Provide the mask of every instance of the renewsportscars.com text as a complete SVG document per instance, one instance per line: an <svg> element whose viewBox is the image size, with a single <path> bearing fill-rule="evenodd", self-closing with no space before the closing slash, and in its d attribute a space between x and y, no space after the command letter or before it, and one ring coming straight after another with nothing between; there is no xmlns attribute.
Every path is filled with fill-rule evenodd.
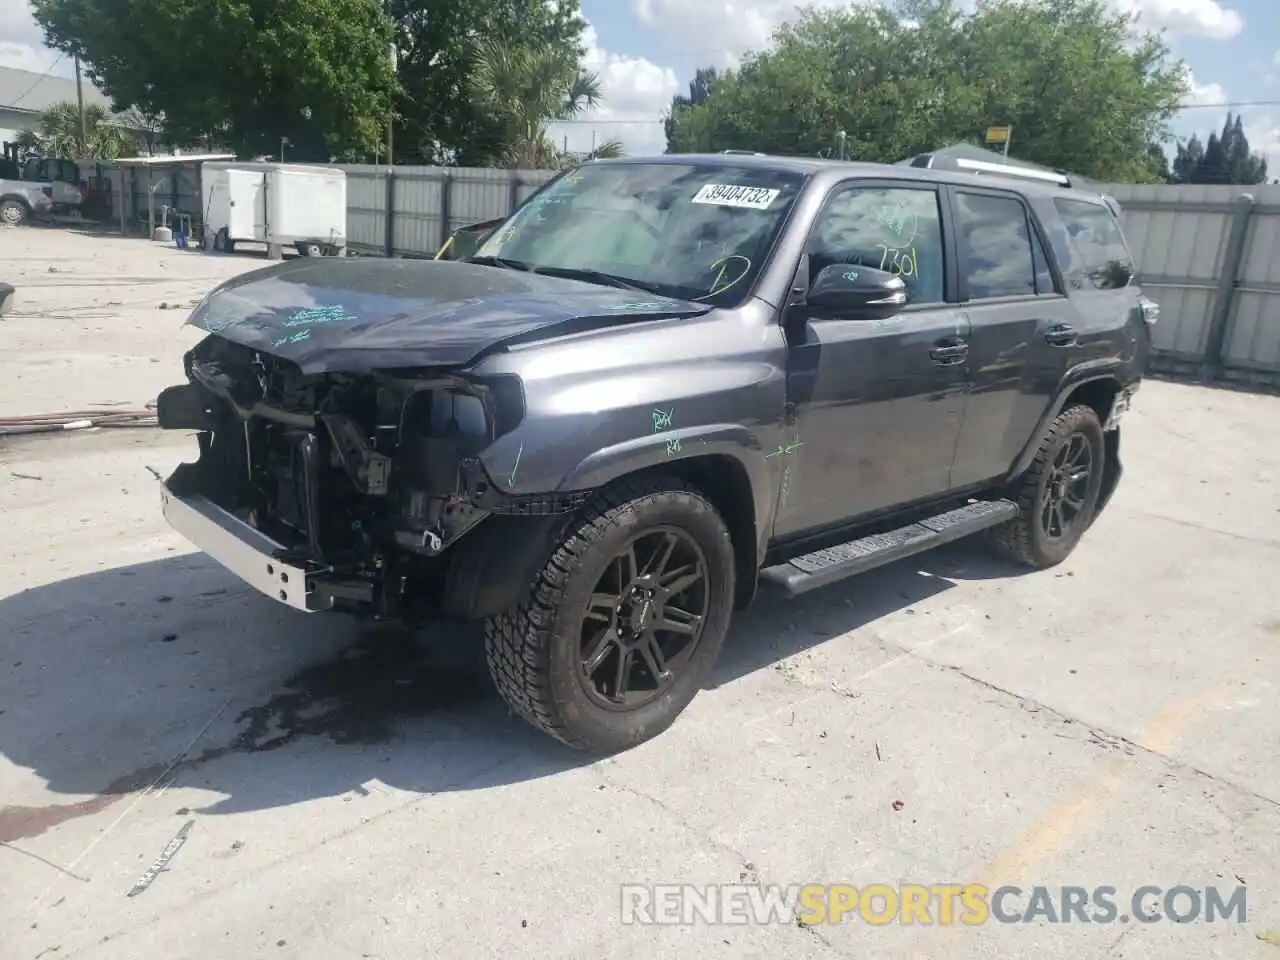
<svg viewBox="0 0 1280 960"><path fill-rule="evenodd" d="M860 888L844 884L770 885L722 884L623 885L620 916L623 924L658 925L797 923L810 926L861 921L871 925L980 925L994 921L1000 924L1245 922L1247 915L1247 889L1243 886L1232 888L1142 885L1124 893L1111 886L1015 887L958 884L872 884Z"/></svg>

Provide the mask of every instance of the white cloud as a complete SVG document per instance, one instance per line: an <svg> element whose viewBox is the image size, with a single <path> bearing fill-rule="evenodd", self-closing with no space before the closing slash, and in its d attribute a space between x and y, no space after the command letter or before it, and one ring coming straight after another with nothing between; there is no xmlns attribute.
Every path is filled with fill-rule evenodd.
<svg viewBox="0 0 1280 960"><path fill-rule="evenodd" d="M675 38L682 48L688 49L691 43L705 43L705 48L697 51L702 62L722 67L734 67L747 51L765 49L774 30L781 24L795 19L801 6L800 0L633 0L635 12L643 23ZM808 5L818 8L848 7L848 0L814 0Z"/></svg>
<svg viewBox="0 0 1280 960"><path fill-rule="evenodd" d="M59 61L59 54L44 47L42 31L34 22L28 0L0 0L0 66L32 71L38 73L51 72L60 76L70 76L73 69L69 61Z"/></svg>
<svg viewBox="0 0 1280 960"><path fill-rule="evenodd" d="M1252 151L1261 155L1266 159L1268 166L1268 181L1276 179L1280 174L1280 114L1271 111L1262 113L1243 112L1242 125Z"/></svg>
<svg viewBox="0 0 1280 960"><path fill-rule="evenodd" d="M0 39L0 66L40 73L44 73L57 58L57 54L36 46Z"/></svg>
<svg viewBox="0 0 1280 960"><path fill-rule="evenodd" d="M1201 37L1218 40L1226 40L1236 37L1244 28L1244 19L1237 11L1226 8L1215 0L1114 0L1115 5L1120 11L1138 13L1140 26L1154 30L1167 30L1171 36Z"/></svg>
<svg viewBox="0 0 1280 960"><path fill-rule="evenodd" d="M558 144L567 142L569 150L586 151L596 144L615 139L621 141L630 155L662 154L666 144L662 119L673 97L681 87L673 69L661 66L645 58L612 53L601 48L596 30L589 24L583 41L587 47L586 68L599 74L601 80L602 102L599 107L577 118L577 122L552 125L550 133Z"/></svg>
<svg viewBox="0 0 1280 960"><path fill-rule="evenodd" d="M697 51L704 62L722 66L735 66L745 51L764 49L777 25L795 20L802 3L797 0L632 0L635 13L644 24L669 35L684 49L689 49L690 38L716 38L705 43L708 49ZM1152 30L1167 30L1171 36L1195 36L1223 40L1234 38L1244 29L1243 16L1214 0L1112 0L1118 10L1139 14L1141 27ZM829 9L847 7L850 0L813 0L810 6ZM961 0L960 7L972 7L971 0ZM852 0L856 3L873 0Z"/></svg>
<svg viewBox="0 0 1280 960"><path fill-rule="evenodd" d="M1201 107L1222 105L1228 102L1225 89L1218 83L1198 84L1193 75L1188 74L1189 89L1182 102L1184 106L1194 106Z"/></svg>

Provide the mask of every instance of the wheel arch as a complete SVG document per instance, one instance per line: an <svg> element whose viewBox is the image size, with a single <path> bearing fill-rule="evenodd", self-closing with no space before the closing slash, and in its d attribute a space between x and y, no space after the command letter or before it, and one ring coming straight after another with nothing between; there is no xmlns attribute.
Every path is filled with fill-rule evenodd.
<svg viewBox="0 0 1280 960"><path fill-rule="evenodd" d="M666 431L629 440L592 453L565 476L559 490L597 489L627 478L652 475L664 475L682 479L699 489L719 512L730 532L734 548L736 573L735 606L743 609L755 596L759 566L764 552L763 532L768 530L772 501L770 495L769 469L759 438L749 428L734 424L720 424Z"/></svg>
<svg viewBox="0 0 1280 960"><path fill-rule="evenodd" d="M1124 386L1114 372L1110 371L1067 380L1057 391L1053 402L1049 404L1006 479L1012 482L1030 467L1049 427L1060 414L1069 407L1078 404L1089 406L1097 413L1100 422L1105 424L1113 399ZM1112 462L1112 445L1109 441L1107 449L1107 462ZM1118 453L1118 437L1114 447Z"/></svg>
<svg viewBox="0 0 1280 960"><path fill-rule="evenodd" d="M639 472L678 478L697 488L717 510L729 531L735 557L735 608L742 609L748 606L754 598L758 584L759 556L760 545L752 479L741 459L724 452L673 459L670 463Z"/></svg>
<svg viewBox="0 0 1280 960"><path fill-rule="evenodd" d="M579 513L576 508L566 512L537 516L492 516L457 544L455 562L450 565L442 606L447 615L467 620L483 619L513 605ZM586 486L579 471L571 490L594 493L620 483L643 479L669 478L682 481L700 491L719 513L729 531L735 559L735 606L742 609L754 598L762 549L757 506L760 490L745 456L718 447L715 451L667 457L664 440L661 459L645 457L624 460L608 459L609 469L598 469L599 462L588 472L594 482Z"/></svg>

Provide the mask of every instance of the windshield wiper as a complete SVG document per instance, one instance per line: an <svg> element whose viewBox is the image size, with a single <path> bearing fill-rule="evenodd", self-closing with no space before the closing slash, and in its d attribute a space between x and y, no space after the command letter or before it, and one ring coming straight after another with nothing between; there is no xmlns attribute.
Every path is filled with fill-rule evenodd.
<svg viewBox="0 0 1280 960"><path fill-rule="evenodd" d="M531 268L534 273L584 281L617 288L663 295L662 291L668 288L660 284L649 283L590 269L549 266L538 266Z"/></svg>
<svg viewBox="0 0 1280 960"><path fill-rule="evenodd" d="M490 256L478 256L466 260L465 262L483 265L495 266L522 271L529 271L532 269L529 264L514 259Z"/></svg>

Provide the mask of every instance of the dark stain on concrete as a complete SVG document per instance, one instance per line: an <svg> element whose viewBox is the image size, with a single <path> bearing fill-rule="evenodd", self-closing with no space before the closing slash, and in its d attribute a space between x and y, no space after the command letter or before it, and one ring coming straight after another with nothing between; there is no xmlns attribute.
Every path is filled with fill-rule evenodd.
<svg viewBox="0 0 1280 960"><path fill-rule="evenodd" d="M0 806L0 843L7 843L36 836L67 821L94 814L106 809L126 795L144 788L165 770L165 765L141 769L114 781L97 794L79 802L70 804L39 806Z"/></svg>
<svg viewBox="0 0 1280 960"><path fill-rule="evenodd" d="M399 721L458 711L477 704L491 695L492 687L481 669L436 661L423 654L408 634L380 631L368 634L330 660L306 668L287 680L266 703L243 710L234 722L242 728L229 744L208 748L173 765L156 763L116 779L90 798L71 804L0 807L0 844L35 837L68 821L96 814L149 785L167 772L173 777L233 753L252 754L280 749L302 738L327 736L337 745L370 745L391 741Z"/></svg>

